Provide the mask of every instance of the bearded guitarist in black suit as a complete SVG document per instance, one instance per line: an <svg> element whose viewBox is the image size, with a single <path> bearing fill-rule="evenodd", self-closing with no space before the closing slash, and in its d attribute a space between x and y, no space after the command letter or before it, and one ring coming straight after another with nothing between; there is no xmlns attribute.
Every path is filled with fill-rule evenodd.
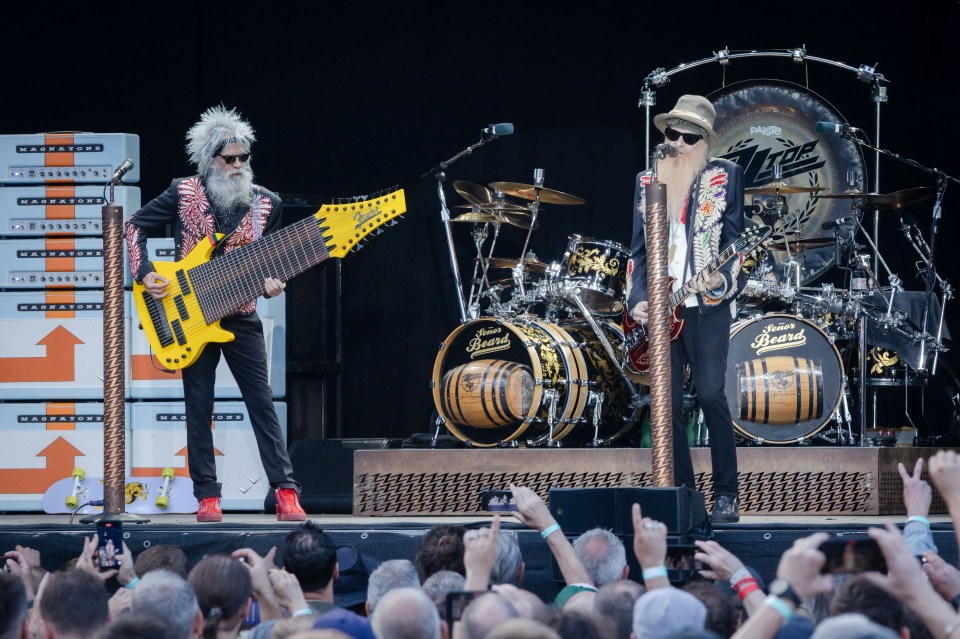
<svg viewBox="0 0 960 639"><path fill-rule="evenodd" d="M745 228L743 209L744 185L742 169L734 162L708 157L708 148L720 141L713 127L716 110L707 98L685 94L670 112L655 116L654 123L677 153L658 162L658 180L666 185L669 222L669 273L679 284L689 281L698 294L687 297L678 314L684 323L679 338L671 342L673 440L676 485L696 489L696 485L683 409L684 368L688 363L709 433L713 474L712 522L730 523L739 521L738 469L732 421L724 389L731 320L730 304L741 286L739 255L711 275L702 272ZM651 179L649 172L638 174L635 195L633 238L628 273L628 306L632 319L644 324L648 320L646 243L644 217L646 210L644 187Z"/></svg>

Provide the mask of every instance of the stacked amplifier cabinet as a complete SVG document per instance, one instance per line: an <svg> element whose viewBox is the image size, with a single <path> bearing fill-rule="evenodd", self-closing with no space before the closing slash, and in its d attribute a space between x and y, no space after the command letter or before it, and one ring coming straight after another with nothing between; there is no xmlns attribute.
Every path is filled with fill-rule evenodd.
<svg viewBox="0 0 960 639"><path fill-rule="evenodd" d="M103 476L103 257L102 208L110 195L106 185L126 158L135 164L114 189L113 200L127 217L140 208L139 137L133 134L61 133L0 136L0 435L8 444L0 449L0 511L39 511L45 488L80 466L91 477ZM179 476L188 476L181 375L164 372L141 332L132 299L130 272L125 262L125 366L127 408L125 421L127 477L157 476L163 467L173 467ZM219 477L224 486L223 509L241 510L260 508L268 489L240 392L224 361L218 370L213 428ZM266 334L270 376L275 398L285 394L285 305L282 297L257 303ZM150 260L174 260L172 239L149 239ZM278 401L277 412L286 433L286 405Z"/></svg>

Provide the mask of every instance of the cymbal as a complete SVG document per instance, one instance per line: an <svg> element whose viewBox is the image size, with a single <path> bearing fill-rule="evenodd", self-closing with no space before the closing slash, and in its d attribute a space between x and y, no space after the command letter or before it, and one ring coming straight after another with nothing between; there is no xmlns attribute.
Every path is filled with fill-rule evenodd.
<svg viewBox="0 0 960 639"><path fill-rule="evenodd" d="M450 220L452 222L495 223L501 222L501 220L494 216L481 212L472 211L460 215Z"/></svg>
<svg viewBox="0 0 960 639"><path fill-rule="evenodd" d="M528 213L528 210L526 206L510 203L493 202L493 203L485 205L471 204L465 204L455 205L454 208L470 209L477 208L481 211L488 212L502 211L522 213Z"/></svg>
<svg viewBox="0 0 960 639"><path fill-rule="evenodd" d="M526 184L511 182L494 182L489 185L491 189L502 192L505 194L529 200L537 200L537 190L535 186ZM585 200L576 196L554 190L545 188L539 190L539 201L545 203L564 205L580 205L585 203Z"/></svg>
<svg viewBox="0 0 960 639"><path fill-rule="evenodd" d="M818 198L829 199L849 199L864 198L870 196L876 196L876 193L868 193L857 190L851 190L845 191L841 193L821 194L817 196Z"/></svg>
<svg viewBox="0 0 960 639"><path fill-rule="evenodd" d="M789 247L791 251L799 251L835 245L835 238L801 238L789 241ZM787 251L787 245L782 242L778 242L765 245L767 249L775 251Z"/></svg>
<svg viewBox="0 0 960 639"><path fill-rule="evenodd" d="M505 268L512 269L518 264L518 260L511 258L490 258L485 261L490 268ZM544 272L547 267L546 263L530 258L525 258L523 261L524 269L537 272Z"/></svg>
<svg viewBox="0 0 960 639"><path fill-rule="evenodd" d="M824 190L824 187L813 187L792 185L782 182L774 182L763 186L744 188L745 194L766 195L796 194L801 193L815 193Z"/></svg>
<svg viewBox="0 0 960 639"><path fill-rule="evenodd" d="M852 199L861 200L860 208L883 210L899 210L907 206L933 198L936 190L932 187L917 187L884 194L874 193L867 193L856 191L850 191L834 194L825 194L817 197L829 199Z"/></svg>
<svg viewBox="0 0 960 639"><path fill-rule="evenodd" d="M484 223L490 223L499 224L504 223L524 229L530 229L530 217L525 215L506 211L500 211L498 212L482 209L479 211L471 211L460 215L450 220L451 222ZM534 230L539 229L539 221L533 226Z"/></svg>
<svg viewBox="0 0 960 639"><path fill-rule="evenodd" d="M454 189L465 199L472 204L485 205L492 203L495 199L493 191L484 186L463 180L455 180L453 183Z"/></svg>
<svg viewBox="0 0 960 639"><path fill-rule="evenodd" d="M898 210L910 205L933 198L936 190L932 187L917 187L874 196L866 198L866 208L874 208L882 210Z"/></svg>

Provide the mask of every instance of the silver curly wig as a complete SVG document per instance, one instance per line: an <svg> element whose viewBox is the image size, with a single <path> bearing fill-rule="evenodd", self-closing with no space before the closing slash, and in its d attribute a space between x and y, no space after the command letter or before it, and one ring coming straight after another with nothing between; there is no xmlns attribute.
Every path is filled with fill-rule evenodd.
<svg viewBox="0 0 960 639"><path fill-rule="evenodd" d="M186 149L191 162L196 165L200 175L206 175L214 158L225 145L235 142L242 143L248 152L255 139L253 127L233 109L227 110L223 105L210 108L203 112L199 121L190 128L186 135L187 141Z"/></svg>

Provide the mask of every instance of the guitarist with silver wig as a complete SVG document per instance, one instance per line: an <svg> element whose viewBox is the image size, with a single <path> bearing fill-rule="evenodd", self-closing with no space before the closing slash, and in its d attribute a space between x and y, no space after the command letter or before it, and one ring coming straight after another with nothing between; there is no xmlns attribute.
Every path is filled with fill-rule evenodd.
<svg viewBox="0 0 960 639"><path fill-rule="evenodd" d="M678 310L683 329L671 345L672 395L675 483L696 490L696 486L683 409L684 368L688 363L709 434L713 475L712 522L730 523L739 521L738 470L733 427L724 388L731 321L730 304L742 286L739 254L711 274L708 265L744 231L746 221L743 213L744 181L742 168L730 161L708 157L708 148L720 141L713 127L716 112L709 100L701 96L683 95L670 112L655 116L654 123L677 153L658 162L658 178L667 188L669 274L676 285L687 283L697 294L687 296ZM644 186L651 180L649 172L638 174L635 191L633 236L628 273L628 306L632 319L645 324L648 318L646 246L644 217L646 210Z"/></svg>
<svg viewBox="0 0 960 639"><path fill-rule="evenodd" d="M215 233L226 235L213 252L213 259L256 241L280 226L282 203L277 195L254 183L251 167L251 146L255 139L253 128L234 110L218 106L206 110L187 133L187 150L190 161L197 167L198 175L174 180L170 186L126 221L125 232L132 275L156 301L167 297L170 280L158 274L146 255L147 232L172 225L178 261L183 259L201 242L208 241ZM264 334L254 299L237 312L222 319L222 327L235 335L232 341L208 344L190 366L182 369L188 436L188 462L195 495L200 503L197 521L221 521L221 485L217 480L211 424L213 412L216 369L222 352L239 387L252 423L263 467L276 496L278 521L298 521L307 519L298 499L300 485L292 478L292 467L274 406L268 379ZM265 297L280 295L286 286L278 278L264 278Z"/></svg>

